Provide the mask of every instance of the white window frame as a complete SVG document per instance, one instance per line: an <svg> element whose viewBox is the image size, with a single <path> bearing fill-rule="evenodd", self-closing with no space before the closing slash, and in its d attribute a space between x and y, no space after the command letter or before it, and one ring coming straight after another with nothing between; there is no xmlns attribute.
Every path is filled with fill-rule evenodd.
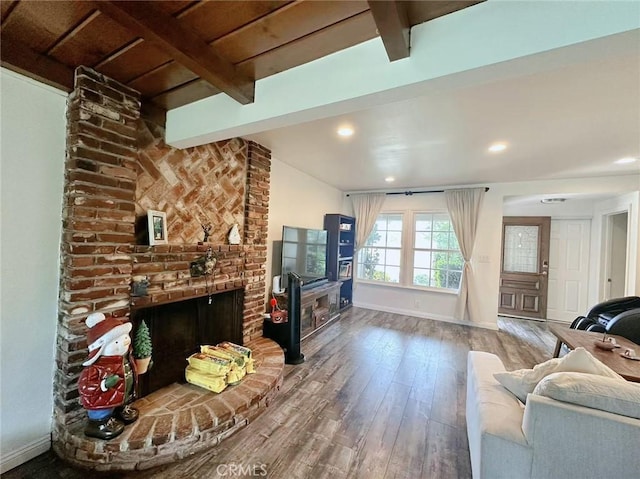
<svg viewBox="0 0 640 479"><path fill-rule="evenodd" d="M381 285L399 287L404 285L404 271L406 268L405 246L406 238L406 223L407 211L381 211L376 219L383 215L401 215L402 227L401 233L402 237L400 249L399 282L393 282L365 279L358 276L359 268L359 261L360 249L354 258L356 270L354 277L358 282L377 285ZM378 249L397 249L395 248L389 248L386 247ZM363 248L367 248L366 244Z"/></svg>
<svg viewBox="0 0 640 479"><path fill-rule="evenodd" d="M424 251L449 253L456 250L449 250L416 248L415 241L416 230L415 227L418 215L447 215L451 224L451 217L448 211L444 210L422 210L420 211L412 211L411 236L411 249L407 253L408 257L407 264L411 266L407 270L406 284L410 287L435 291L450 292L457 293L459 289L459 285L456 289L451 288L432 286L427 286L417 285L413 283L413 270L415 269L414 260L414 253L417 251ZM462 254L459 247L457 251L461 256ZM451 231L456 235L452 225Z"/></svg>
<svg viewBox="0 0 640 479"><path fill-rule="evenodd" d="M358 282L365 284L408 289L415 289L423 291L430 291L448 294L457 294L457 289L417 285L413 284L414 257L415 247L415 227L417 216L421 214L440 214L447 215L451 221L450 215L447 210L437 209L431 209L427 210L397 210L381 211L378 216L385 215L402 215L402 236L400 266L400 280L398 283L364 279L354 274L354 279ZM359 252L353 260L357 263L359 256ZM356 263L356 271L359 271L358 265ZM430 250L433 251L441 251L439 250Z"/></svg>

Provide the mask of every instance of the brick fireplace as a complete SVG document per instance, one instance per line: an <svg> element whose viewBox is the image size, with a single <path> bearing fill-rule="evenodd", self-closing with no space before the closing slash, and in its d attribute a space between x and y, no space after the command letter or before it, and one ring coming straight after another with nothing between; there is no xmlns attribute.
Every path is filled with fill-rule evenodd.
<svg viewBox="0 0 640 479"><path fill-rule="evenodd" d="M78 430L86 414L78 402L77 380L87 353L85 318L94 310L127 318L157 306L241 289L241 333L244 344L261 340L267 358L276 351L262 336L262 316L265 306L265 273L270 171L270 152L260 145L239 138L178 151L164 144L162 128L140 119L140 94L88 68L81 67L76 70L75 88L69 97L67 111L67 146L61 251L61 271L54 398L53 442L57 453L73 460L80 454L85 460L88 446L70 436L69 431ZM167 212L168 245L145 246L147 232L143 229L148 208ZM218 259L213 277L191 278L189 263L202 256L210 247ZM149 279L148 296L131 297L131 279L139 274ZM227 245L227 234L234 223L239 225L242 239L239 245ZM212 223L213 231L208 243L201 244L203 223ZM279 380L263 381L276 388Z"/></svg>

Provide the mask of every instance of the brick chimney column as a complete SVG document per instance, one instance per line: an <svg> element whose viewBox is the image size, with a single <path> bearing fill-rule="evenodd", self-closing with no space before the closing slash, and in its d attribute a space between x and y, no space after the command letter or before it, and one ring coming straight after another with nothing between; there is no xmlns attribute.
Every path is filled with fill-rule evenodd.
<svg viewBox="0 0 640 479"><path fill-rule="evenodd" d="M75 71L75 87L68 100L67 115L67 139L61 251L61 271L56 359L57 369L54 381L54 441L59 427L71 424L84 417L84 412L78 403L77 381L86 353L86 328L84 321L88 314L97 310L121 316L129 314L129 296L132 267L131 253L134 242L136 171L136 122L140 115L140 98L139 93L88 68L80 67Z"/></svg>
<svg viewBox="0 0 640 479"><path fill-rule="evenodd" d="M245 275L247 283L245 290L244 321L243 326L244 342L262 335L263 314L265 310L266 270L268 222L271 155L271 151L254 142L250 141L247 146L247 195L245 203L245 229L244 233L246 253L245 262Z"/></svg>

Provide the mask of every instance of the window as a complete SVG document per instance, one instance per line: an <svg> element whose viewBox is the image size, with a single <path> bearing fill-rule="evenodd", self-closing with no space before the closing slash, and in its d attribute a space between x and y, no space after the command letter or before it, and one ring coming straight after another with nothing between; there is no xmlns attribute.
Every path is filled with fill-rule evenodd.
<svg viewBox="0 0 640 479"><path fill-rule="evenodd" d="M396 283L400 283L400 271L402 251L402 239L403 219L401 214L380 214L377 219L373 229L365 244L358 253L358 272L357 277L364 280Z"/></svg>
<svg viewBox="0 0 640 479"><path fill-rule="evenodd" d="M414 233L413 266L412 285L450 289L458 290L460 284L463 262L458 243L448 214L417 213L414 218Z"/></svg>
<svg viewBox="0 0 640 479"><path fill-rule="evenodd" d="M413 221L403 222L403 216L410 217L410 213L387 213L379 215L374 227L365 245L358 253L357 278L363 280L398 284L408 286L455 290L459 288L462 273L463 259L448 213L426 213L413 213Z"/></svg>

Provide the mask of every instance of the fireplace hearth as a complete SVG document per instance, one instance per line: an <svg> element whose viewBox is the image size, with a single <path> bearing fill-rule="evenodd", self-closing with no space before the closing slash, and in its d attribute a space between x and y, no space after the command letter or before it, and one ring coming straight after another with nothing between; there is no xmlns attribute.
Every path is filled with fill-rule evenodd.
<svg viewBox="0 0 640 479"><path fill-rule="evenodd" d="M100 471L116 471L146 469L173 462L215 446L251 422L267 408L278 393L283 381L284 357L282 350L274 341L264 338L259 338L248 343L255 361L256 373L245 377L238 386L229 386L218 395L191 384L174 383L164 387L135 402L134 406L140 410L140 418L134 423L126 427L124 432L113 440L107 441L84 437L82 423L76 423L62 430L59 439L53 443L54 450L68 461L79 466Z"/></svg>

